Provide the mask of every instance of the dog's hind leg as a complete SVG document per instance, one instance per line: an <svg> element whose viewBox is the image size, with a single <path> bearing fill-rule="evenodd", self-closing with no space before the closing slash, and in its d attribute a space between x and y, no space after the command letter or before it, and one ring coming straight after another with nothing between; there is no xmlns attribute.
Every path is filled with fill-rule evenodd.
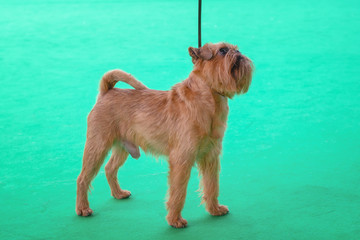
<svg viewBox="0 0 360 240"><path fill-rule="evenodd" d="M129 154L124 148L123 146L116 142L113 146L112 150L112 154L108 163L106 164L105 169L107 179L111 190L111 194L114 198L118 199L122 199L127 198L131 195L130 191L124 190L121 189L117 178L118 169L123 165L127 158Z"/></svg>
<svg viewBox="0 0 360 240"><path fill-rule="evenodd" d="M83 164L81 172L77 180L77 188L76 209L76 213L81 216L90 216L94 212L90 209L88 199L88 190L91 182L98 172L104 160L107 153L111 146L111 141L104 142L105 136L98 136L89 134L89 129L88 131L88 135L85 146L83 158Z"/></svg>

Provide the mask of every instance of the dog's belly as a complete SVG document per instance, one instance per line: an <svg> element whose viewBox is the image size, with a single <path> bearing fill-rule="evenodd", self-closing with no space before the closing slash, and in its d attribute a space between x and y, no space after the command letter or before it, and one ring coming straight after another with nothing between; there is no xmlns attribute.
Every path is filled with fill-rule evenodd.
<svg viewBox="0 0 360 240"><path fill-rule="evenodd" d="M145 142L145 144L141 145L140 146L140 147L144 152L149 153L150 153L155 156L167 156L169 155L169 151L166 145L156 144L149 142Z"/></svg>
<svg viewBox="0 0 360 240"><path fill-rule="evenodd" d="M147 152L157 156L163 155L168 156L169 154L169 138L168 133L159 127L153 125L151 126L147 124L136 125L136 132L134 137L134 141L136 145L140 146L141 149L145 152Z"/></svg>
<svg viewBox="0 0 360 240"><path fill-rule="evenodd" d="M143 114L137 114L139 115L134 117L129 125L129 129L127 129L126 134L126 140L132 142L135 146L139 146L144 152L157 156L163 155L168 156L169 154L169 134L168 128L164 122L159 117L155 120L151 115L143 116Z"/></svg>

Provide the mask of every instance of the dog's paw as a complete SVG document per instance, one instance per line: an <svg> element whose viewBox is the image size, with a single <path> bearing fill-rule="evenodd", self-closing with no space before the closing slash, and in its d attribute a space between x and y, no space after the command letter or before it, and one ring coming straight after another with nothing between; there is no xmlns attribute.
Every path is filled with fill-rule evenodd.
<svg viewBox="0 0 360 240"><path fill-rule="evenodd" d="M76 211L77 215L87 217L87 216L91 216L93 212L90 208L85 208L83 209L76 209Z"/></svg>
<svg viewBox="0 0 360 240"><path fill-rule="evenodd" d="M229 209L225 206L223 205L219 205L214 208L209 210L209 213L214 216L221 216L225 215L229 213Z"/></svg>
<svg viewBox="0 0 360 240"><path fill-rule="evenodd" d="M177 219L172 221L168 221L169 225L175 228L185 228L187 225L187 221L181 217L177 218Z"/></svg>
<svg viewBox="0 0 360 240"><path fill-rule="evenodd" d="M131 196L131 192L126 190L123 190L113 193L112 194L113 197L117 199L125 199L130 197Z"/></svg>

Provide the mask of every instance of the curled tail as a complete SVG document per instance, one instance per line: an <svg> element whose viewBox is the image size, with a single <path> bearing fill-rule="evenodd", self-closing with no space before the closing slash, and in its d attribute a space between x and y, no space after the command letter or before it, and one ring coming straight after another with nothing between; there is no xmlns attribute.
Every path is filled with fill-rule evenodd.
<svg viewBox="0 0 360 240"><path fill-rule="evenodd" d="M101 95L105 94L108 90L112 89L119 80L128 84L137 90L148 89L146 86L132 76L132 75L121 70L116 69L114 70L108 71L108 72L104 74L100 82L100 88L99 86L100 93Z"/></svg>

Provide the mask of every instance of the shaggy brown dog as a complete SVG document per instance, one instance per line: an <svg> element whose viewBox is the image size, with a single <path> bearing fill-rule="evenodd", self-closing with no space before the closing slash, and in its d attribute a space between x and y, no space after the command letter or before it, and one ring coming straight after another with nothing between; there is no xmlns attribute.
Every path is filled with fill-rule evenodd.
<svg viewBox="0 0 360 240"><path fill-rule="evenodd" d="M251 82L253 67L251 60L239 52L237 47L227 43L207 44L200 48L189 48L189 52L195 67L187 79L175 85L168 91L159 91L149 89L130 75L120 70L114 70L105 74L100 83L100 93L97 101L88 118L87 138L83 158L82 170L77 180L76 214L83 216L88 216L92 214L87 197L89 186L103 162L109 150L112 149L112 155L105 168L106 174L111 190L112 196L118 199L130 197L130 192L120 188L117 178L118 168L123 165L129 153L135 158L139 157L139 145L144 151L157 155L167 155L170 169L168 178L169 188L169 198L167 202L168 215L167 220L170 225L177 228L186 227L187 221L181 217L181 211L184 205L187 186L190 175L191 169L196 163L202 176L203 196L207 210L211 215L220 216L228 213L228 207L219 204L217 199L219 194L219 179L220 163L219 159L228 113L228 98L232 98L236 94L247 93ZM126 82L136 89L119 89L113 88L117 81Z"/></svg>

